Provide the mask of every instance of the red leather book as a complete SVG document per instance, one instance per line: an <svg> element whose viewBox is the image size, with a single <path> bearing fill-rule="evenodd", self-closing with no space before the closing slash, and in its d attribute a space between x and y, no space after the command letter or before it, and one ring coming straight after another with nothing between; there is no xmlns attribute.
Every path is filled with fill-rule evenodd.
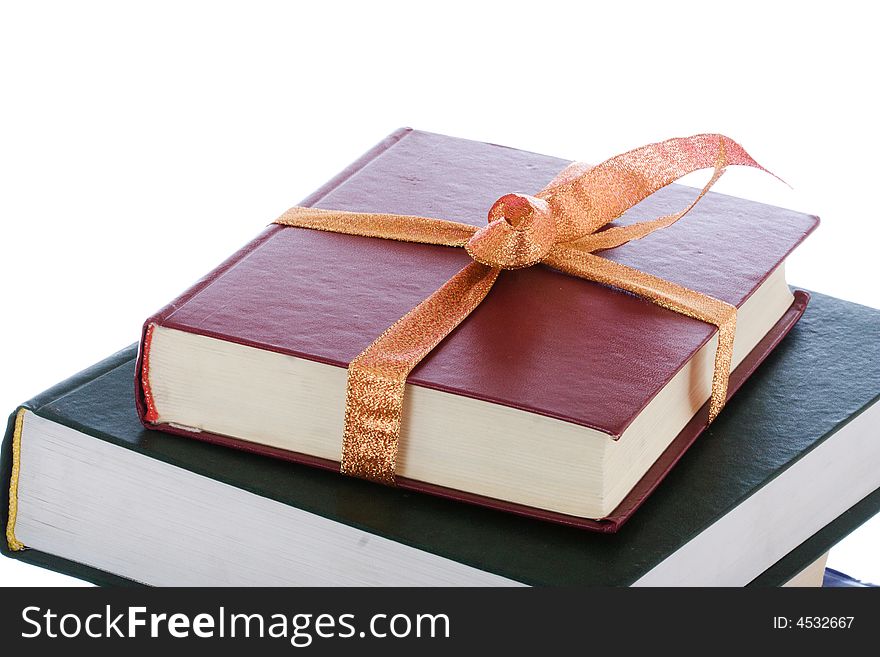
<svg viewBox="0 0 880 657"><path fill-rule="evenodd" d="M626 293L537 266L503 273L484 302L411 372L399 462L401 487L602 531L617 531L705 427L714 328ZM324 232L272 224L238 252L145 322L136 378L138 413L147 426L189 437L323 467L338 468L346 365L381 333L471 261L465 250ZM740 309L735 360L728 392L731 396L802 315L808 295L788 292L780 264L817 224L816 217L710 192L688 216L669 228L600 255L734 304ZM510 191L537 192L569 163L564 160L499 146L406 129L394 133L301 204L330 209L420 215L484 226L489 206ZM625 224L679 211L697 195L691 188L671 184L630 210L616 223ZM580 478L596 480L596 502L581 501L576 485Z"/></svg>

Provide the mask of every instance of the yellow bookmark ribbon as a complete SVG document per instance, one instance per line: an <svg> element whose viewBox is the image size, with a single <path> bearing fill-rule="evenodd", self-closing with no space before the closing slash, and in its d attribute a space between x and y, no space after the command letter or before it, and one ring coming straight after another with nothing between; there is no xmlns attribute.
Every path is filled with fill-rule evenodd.
<svg viewBox="0 0 880 657"><path fill-rule="evenodd" d="M388 329L349 364L341 468L342 473L392 485L394 481L406 379L413 368L479 305L490 291L501 270L543 264L580 278L625 290L667 309L718 326L718 345L716 350L708 419L712 422L725 404L736 328L736 306L596 255L596 251L611 249L674 224L693 208L730 165L744 165L764 170L740 145L723 135L705 134L651 144L614 157L594 167L579 162L569 166L536 195L507 194L494 203L488 214L488 225L481 228L442 219L403 215L352 212L296 207L281 215L276 224L386 239L465 248L474 260ZM692 171L714 167L713 176L690 205L678 213L622 227L599 230L650 195Z"/></svg>

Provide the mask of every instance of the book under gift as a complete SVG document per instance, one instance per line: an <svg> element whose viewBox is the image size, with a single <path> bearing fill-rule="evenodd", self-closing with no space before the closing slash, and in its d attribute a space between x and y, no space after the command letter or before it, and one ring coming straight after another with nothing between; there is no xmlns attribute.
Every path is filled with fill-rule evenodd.
<svg viewBox="0 0 880 657"><path fill-rule="evenodd" d="M706 426L717 332L712 325L670 311L622 291L538 266L503 272L481 305L412 371L407 383L396 470L398 486L593 529L615 532L651 492ZM145 323L136 378L138 411L148 426L185 436L336 470L341 458L347 365L366 346L470 261L464 250L273 225ZM808 295L788 289L784 272L785 257L816 227L816 217L710 192L684 219L660 232L606 252L602 256L734 305L738 310L729 395L736 391L803 313ZM320 208L436 217L481 226L494 200L511 191L537 192L567 165L566 161L519 150L411 130L400 130L389 137L301 204ZM614 225L624 225L681 210L697 195L691 188L671 184L627 212Z"/></svg>

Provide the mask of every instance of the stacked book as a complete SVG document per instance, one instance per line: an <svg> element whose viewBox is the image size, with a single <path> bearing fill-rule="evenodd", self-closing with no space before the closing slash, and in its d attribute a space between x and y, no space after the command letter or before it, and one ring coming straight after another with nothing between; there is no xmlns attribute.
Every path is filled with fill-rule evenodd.
<svg viewBox="0 0 880 657"><path fill-rule="evenodd" d="M616 288L537 266L504 270L482 302L410 372L406 382L392 486L340 474L346 418L346 368L370 343L472 261L466 250L273 223L254 240L144 323L141 341L32 399L13 411L2 450L4 554L100 584L186 585L779 585L793 580L880 507L880 312L822 295L790 290L783 261L817 223L814 217L710 192L682 219L640 240L600 252L599 256L713 297L738 308L725 408L710 423L718 332L715 326ZM554 157L403 129L390 136L300 205L337 211L439 217L480 227L494 200L513 190L539 191L569 164ZM613 226L627 226L682 210L694 199L694 190L669 184L625 213Z"/></svg>

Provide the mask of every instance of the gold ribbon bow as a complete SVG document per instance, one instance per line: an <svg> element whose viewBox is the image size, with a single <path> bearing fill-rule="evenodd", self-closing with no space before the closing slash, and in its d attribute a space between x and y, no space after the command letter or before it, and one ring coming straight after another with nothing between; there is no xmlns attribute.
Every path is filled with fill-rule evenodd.
<svg viewBox="0 0 880 657"><path fill-rule="evenodd" d="M515 269L540 264L592 281L625 290L673 311L719 327L708 419L712 422L725 404L736 325L736 306L596 255L597 251L611 249L671 225L690 211L730 165L747 165L766 171L737 143L723 135L705 134L648 145L616 156L594 167L581 163L570 164L536 195L508 194L499 198L488 211L489 224L481 228L453 221L415 216L339 211L299 207L287 211L274 223L355 235L464 248L474 260L382 334L349 364L341 468L342 473L393 485L406 378L413 368L480 304L503 269ZM601 229L645 198L690 172L714 166L713 176L690 205L678 213L630 225Z"/></svg>

